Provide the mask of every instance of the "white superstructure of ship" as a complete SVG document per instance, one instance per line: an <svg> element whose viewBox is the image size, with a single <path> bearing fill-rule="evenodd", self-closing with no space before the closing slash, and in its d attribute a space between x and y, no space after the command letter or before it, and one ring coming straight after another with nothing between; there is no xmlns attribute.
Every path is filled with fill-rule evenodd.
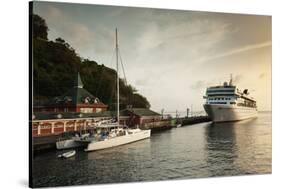
<svg viewBox="0 0 281 189"><path fill-rule="evenodd" d="M213 122L219 122L238 121L257 117L257 109L256 100L250 96L248 89L242 91L237 88L238 87L232 84L232 75L229 82L224 82L223 85L213 86L207 88L205 97L206 101L204 105L204 109Z"/></svg>

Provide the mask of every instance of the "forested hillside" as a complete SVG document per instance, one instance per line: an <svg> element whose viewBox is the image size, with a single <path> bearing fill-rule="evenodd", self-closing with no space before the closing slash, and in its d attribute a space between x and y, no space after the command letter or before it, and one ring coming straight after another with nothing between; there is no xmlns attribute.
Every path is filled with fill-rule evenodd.
<svg viewBox="0 0 281 189"><path fill-rule="evenodd" d="M80 58L73 48L60 36L54 41L48 40L48 31L49 29L44 19L37 15L32 15L33 23L33 79L34 83L33 88L34 96L34 100L44 101L63 94L70 88L73 87L74 80L77 76L77 72L79 72L85 88L94 95L98 97L102 102L109 105L110 109L114 109L116 98L116 71L103 65L98 64L96 61ZM121 108L125 108L127 105L131 105L136 108L149 108L150 104L146 98L140 94L138 94L136 89L130 85L125 85L124 81L120 78L120 104Z"/></svg>

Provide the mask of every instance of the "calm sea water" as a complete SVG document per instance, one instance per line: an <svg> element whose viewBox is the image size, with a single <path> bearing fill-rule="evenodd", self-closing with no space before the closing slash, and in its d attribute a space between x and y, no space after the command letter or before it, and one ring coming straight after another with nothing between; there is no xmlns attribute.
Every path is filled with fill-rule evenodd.
<svg viewBox="0 0 281 189"><path fill-rule="evenodd" d="M252 174L262 174L271 173L271 159L272 142L271 112L264 112L259 114L257 119L232 123L215 124L209 123L204 123L192 125L152 134L151 138L130 144L100 151L90 152L78 151L75 157L68 159L58 159L57 155L62 152L51 152L42 154L34 157L33 176L34 187L89 184L114 183L125 182L148 181L174 179L183 179L222 176L226 176Z"/></svg>

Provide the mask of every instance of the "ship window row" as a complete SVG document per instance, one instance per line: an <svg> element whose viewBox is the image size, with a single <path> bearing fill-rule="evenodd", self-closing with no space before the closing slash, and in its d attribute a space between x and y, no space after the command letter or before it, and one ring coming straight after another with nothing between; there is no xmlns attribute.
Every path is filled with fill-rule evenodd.
<svg viewBox="0 0 281 189"><path fill-rule="evenodd" d="M210 92L235 92L235 90L207 90L208 94Z"/></svg>
<svg viewBox="0 0 281 189"><path fill-rule="evenodd" d="M207 94L235 94L235 92L233 91L207 91Z"/></svg>
<svg viewBox="0 0 281 189"><path fill-rule="evenodd" d="M211 94L207 93L209 94L205 94L210 97L213 96L232 96L230 97L236 96L233 92L232 94L230 93L223 93L225 94L219 93L209 93Z"/></svg>
<svg viewBox="0 0 281 189"><path fill-rule="evenodd" d="M239 103L236 105L244 107L249 107L256 108L256 104L254 103L249 103L245 102L243 103Z"/></svg>
<svg viewBox="0 0 281 189"><path fill-rule="evenodd" d="M209 98L209 100L231 100L231 98L222 97L220 98Z"/></svg>
<svg viewBox="0 0 281 189"><path fill-rule="evenodd" d="M226 102L209 102L209 104L226 104Z"/></svg>

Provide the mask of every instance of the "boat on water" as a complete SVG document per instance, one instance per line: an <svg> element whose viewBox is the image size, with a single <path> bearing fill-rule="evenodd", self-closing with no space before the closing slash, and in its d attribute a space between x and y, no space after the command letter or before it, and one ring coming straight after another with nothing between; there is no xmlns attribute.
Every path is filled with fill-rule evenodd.
<svg viewBox="0 0 281 189"><path fill-rule="evenodd" d="M74 150L70 151L69 151L62 154L58 155L58 158L68 158L73 157L76 153L76 151Z"/></svg>
<svg viewBox="0 0 281 189"><path fill-rule="evenodd" d="M117 28L115 32L116 40L116 44L115 48L116 56L116 66L117 78L116 76L117 83L116 81L117 87L117 118L116 123L112 123L102 124L96 127L96 129L101 130L101 132L96 134L96 135L93 140L89 141L83 141L79 139L75 141L78 142L83 143L87 143L87 147L84 151L92 151L104 149L122 145L134 142L145 139L150 137L151 133L151 130L142 130L138 128L132 129L127 127L127 126L119 124L120 123L119 118L120 111L119 110L119 67L118 58L119 60L118 51L119 53L118 46L118 41Z"/></svg>
<svg viewBox="0 0 281 189"><path fill-rule="evenodd" d="M87 147L87 143L92 141L93 139L94 141L94 133L96 130L97 129L93 129L92 131L83 131L77 132L79 131L73 132L69 132L63 133L61 137L57 140L56 144L56 148L59 150L69 149ZM107 120L102 120L95 123L92 127L99 126L104 124L109 125L115 124L113 119L105 119Z"/></svg>
<svg viewBox="0 0 281 189"><path fill-rule="evenodd" d="M207 100L203 106L206 112L213 122L219 122L238 121L257 117L257 109L256 100L250 96L248 89L242 90L244 91L239 90L237 86L233 85L232 75L229 82L224 82L223 85L215 86L208 87L206 91L206 96L203 97Z"/></svg>
<svg viewBox="0 0 281 189"><path fill-rule="evenodd" d="M145 139L150 137L151 133L151 130L142 130L138 128L134 129L127 128L121 125L112 125L106 126L108 125L104 125L99 127L99 129L103 129L103 132L102 132L91 141L85 141L83 142L88 143L87 147L84 151L92 151L104 149L122 145L134 142Z"/></svg>
<svg viewBox="0 0 281 189"><path fill-rule="evenodd" d="M177 127L178 128L182 126L182 124L177 124L176 128Z"/></svg>
<svg viewBox="0 0 281 189"><path fill-rule="evenodd" d="M77 142L78 138L80 140L89 140L90 137L91 139L90 133L81 134L81 135L77 133L76 132L75 136L68 138L64 139L66 138L60 138L56 143L56 147L58 150L69 149L73 148L86 147L86 144L85 143Z"/></svg>

